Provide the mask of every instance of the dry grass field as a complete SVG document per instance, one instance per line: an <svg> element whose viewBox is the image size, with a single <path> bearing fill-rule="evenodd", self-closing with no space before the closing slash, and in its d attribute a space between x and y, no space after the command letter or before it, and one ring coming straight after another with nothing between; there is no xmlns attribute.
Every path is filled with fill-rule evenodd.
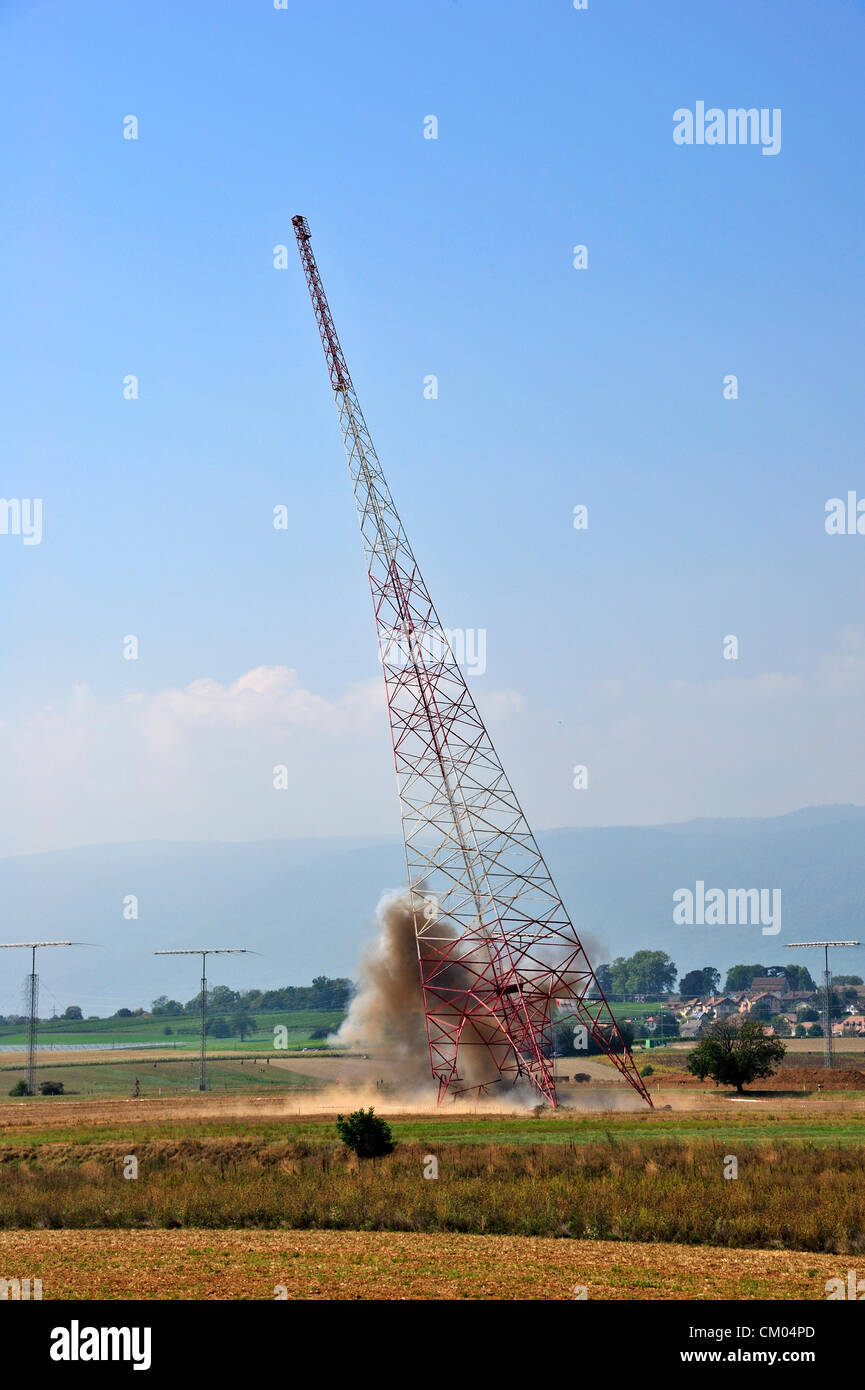
<svg viewBox="0 0 865 1390"><path fill-rule="evenodd" d="M857 1256L865 1252L865 1146L698 1140L602 1138L539 1144L399 1142L394 1153L375 1161L360 1161L342 1147L328 1126L316 1139L291 1137L290 1129L276 1142L261 1137L164 1139L145 1142L9 1145L0 1150L0 1229L307 1229L503 1235L809 1251ZM724 1177L730 1154L738 1151L736 1179ZM438 1166L433 1177L424 1175L430 1155ZM131 1174L124 1170L132 1155L137 1166Z"/></svg>

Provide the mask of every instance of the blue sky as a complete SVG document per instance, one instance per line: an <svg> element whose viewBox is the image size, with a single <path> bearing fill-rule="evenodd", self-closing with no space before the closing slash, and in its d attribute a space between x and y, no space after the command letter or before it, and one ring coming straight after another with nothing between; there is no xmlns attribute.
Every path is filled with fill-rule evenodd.
<svg viewBox="0 0 865 1390"><path fill-rule="evenodd" d="M0 854L114 839L243 837L395 831L396 805L370 607L354 511L324 364L291 234L290 215L305 212L346 355L396 500L446 625L487 630L487 669L472 685L526 808L537 825L628 823L783 812L808 803L865 800L862 715L865 678L863 538L825 535L825 500L865 486L862 458L861 79L865 14L860 3L732 4L688 12L673 4L467 3L219 3L7 3L0 5L3 128L2 496L44 499L43 543L0 535L4 611L0 737L7 774L0 798ZM782 150L674 145L672 112L696 103L782 109ZM292 769L292 795L274 794L269 770L282 761ZM122 660L122 638L139 636L139 661ZM739 661L722 660L722 638L739 636ZM272 508L289 506L289 531L273 531ZM574 504L589 506L589 530L572 529ZM589 789L572 789L574 764L589 766ZM122 399L126 374L140 377L140 399ZM125 115L139 117L139 140L122 139ZM725 374L739 376L739 399L722 398ZM273 269L273 247L289 244L288 269ZM439 399L423 399L425 374L439 376ZM588 246L589 269L572 268L576 243ZM422 138L426 115L438 116L439 139Z"/></svg>

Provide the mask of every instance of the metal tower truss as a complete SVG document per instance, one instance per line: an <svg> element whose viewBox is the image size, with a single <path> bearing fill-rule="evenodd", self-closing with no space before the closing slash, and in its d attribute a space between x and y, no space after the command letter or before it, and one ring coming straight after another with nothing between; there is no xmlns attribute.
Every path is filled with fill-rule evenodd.
<svg viewBox="0 0 865 1390"><path fill-rule="evenodd" d="M331 380L353 486L371 586L390 719L431 1066L440 1094L487 1093L526 1079L548 1103L556 1104L552 1029L555 1007L562 1002L639 1094L652 1104L470 693L409 544L378 459L347 368L313 254L306 219L296 215L293 225Z"/></svg>

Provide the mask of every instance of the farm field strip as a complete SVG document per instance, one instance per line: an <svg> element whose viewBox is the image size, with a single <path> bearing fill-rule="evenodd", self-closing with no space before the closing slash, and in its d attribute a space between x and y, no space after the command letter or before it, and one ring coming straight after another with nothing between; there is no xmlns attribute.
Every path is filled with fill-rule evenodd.
<svg viewBox="0 0 865 1390"><path fill-rule="evenodd" d="M524 1237L337 1231L64 1231L0 1232L0 1265L42 1279L44 1300L89 1299L152 1299L271 1300L282 1294L292 1300L438 1300L442 1299L573 1300L576 1285L585 1287L588 1301L724 1299L823 1300L827 1279L846 1276L845 1258L834 1255L662 1244L654 1245Z"/></svg>
<svg viewBox="0 0 865 1390"><path fill-rule="evenodd" d="M724 1247L777 1248L856 1254L865 1250L865 1145L838 1146L771 1143L737 1145L734 1141L634 1142L611 1138L578 1144L448 1144L399 1142L391 1154L373 1161L360 1161L326 1130L316 1142L286 1136L275 1142L249 1136L171 1138L102 1143L8 1144L0 1149L0 1227L7 1230L49 1228L206 1229L267 1228L491 1234L645 1242L668 1241ZM736 1181L727 1181L731 1153L737 1165ZM130 1182L124 1167L131 1157L136 1166ZM425 1172L432 1154L436 1172Z"/></svg>
<svg viewBox="0 0 865 1390"><path fill-rule="evenodd" d="M581 1144L612 1139L627 1143L665 1139L680 1143L700 1141L776 1142L845 1145L865 1143L865 1097L841 1106L833 1095L832 1102L773 1113L769 1108L730 1106L728 1110L632 1113L559 1111L555 1117L488 1115L387 1115L396 1141L447 1144ZM179 1095L151 1101L83 1101L73 1097L0 1103L0 1149L5 1145L118 1141L118 1129L131 1143L161 1138L180 1141L239 1134L271 1141L335 1142L335 1112L292 1114L293 1096L210 1096L204 1097Z"/></svg>

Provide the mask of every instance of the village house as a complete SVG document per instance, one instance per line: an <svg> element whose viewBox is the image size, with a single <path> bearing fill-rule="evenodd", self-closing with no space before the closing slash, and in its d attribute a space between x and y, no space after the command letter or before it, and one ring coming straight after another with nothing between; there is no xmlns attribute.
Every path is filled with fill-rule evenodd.
<svg viewBox="0 0 865 1390"><path fill-rule="evenodd" d="M715 1018L722 1019L728 1017L737 1012L737 1004L730 995L720 995L711 998L706 1001L706 1008L712 1011Z"/></svg>
<svg viewBox="0 0 865 1390"><path fill-rule="evenodd" d="M770 992L765 991L752 994L748 992L739 1005L738 1012L749 1014L756 1009L758 1013L769 1007L774 1007L777 1003L778 996Z"/></svg>
<svg viewBox="0 0 865 1390"><path fill-rule="evenodd" d="M787 996L791 993L786 975L755 977L751 984L749 993L770 993Z"/></svg>
<svg viewBox="0 0 865 1390"><path fill-rule="evenodd" d="M683 1040L696 1040L703 1036L711 1021L708 1014L704 1014L698 1019L690 1019L683 1023L680 1028L680 1038Z"/></svg>

